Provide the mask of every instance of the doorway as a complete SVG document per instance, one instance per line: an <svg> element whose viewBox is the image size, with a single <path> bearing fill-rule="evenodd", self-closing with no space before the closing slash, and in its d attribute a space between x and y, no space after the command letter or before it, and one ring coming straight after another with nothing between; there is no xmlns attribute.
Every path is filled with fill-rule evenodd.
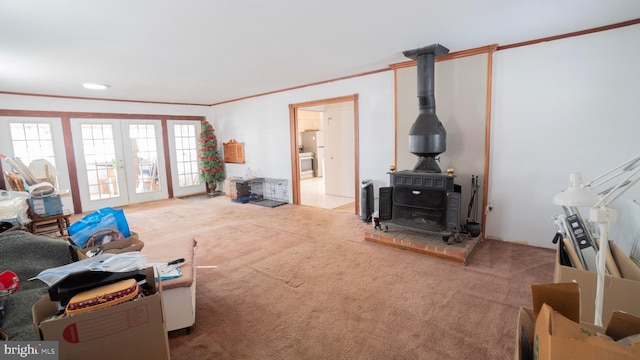
<svg viewBox="0 0 640 360"><path fill-rule="evenodd" d="M290 105L290 115L292 152L292 187L293 203L356 213L359 200L358 185L358 110L357 95L315 101Z"/></svg>
<svg viewBox="0 0 640 360"><path fill-rule="evenodd" d="M164 169L164 151L162 139L162 125L160 120L91 119L80 119L72 118L70 122L73 133L77 135L73 137L73 146L77 153L76 157L78 184L83 211L91 211L106 207L117 207L129 204L164 199L168 197L166 173Z"/></svg>

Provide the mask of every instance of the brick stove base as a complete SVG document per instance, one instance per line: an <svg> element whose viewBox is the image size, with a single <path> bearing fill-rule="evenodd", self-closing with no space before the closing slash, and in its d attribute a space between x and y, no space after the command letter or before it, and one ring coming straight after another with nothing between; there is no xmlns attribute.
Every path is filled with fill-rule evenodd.
<svg viewBox="0 0 640 360"><path fill-rule="evenodd" d="M467 235L461 235L456 242L452 236L447 244L445 243L440 236L432 236L407 230L394 229L390 229L386 232L374 229L365 231L365 240L385 245L403 249L441 258L465 264L471 257L474 251L482 241L482 234L474 238Z"/></svg>

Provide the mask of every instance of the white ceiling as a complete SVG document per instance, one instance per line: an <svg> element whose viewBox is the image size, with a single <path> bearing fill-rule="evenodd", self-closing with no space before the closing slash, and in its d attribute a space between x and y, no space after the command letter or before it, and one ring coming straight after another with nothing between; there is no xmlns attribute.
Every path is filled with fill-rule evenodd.
<svg viewBox="0 0 640 360"><path fill-rule="evenodd" d="M11 92L49 95L179 103L210 104L385 68L391 64L408 60L401 52L439 42L453 52L496 43L504 45L607 25L640 17L640 0L396 0L392 1L348 0L81 0L0 0L0 92ZM85 82L109 83L110 88L102 91L86 90L80 85Z"/></svg>

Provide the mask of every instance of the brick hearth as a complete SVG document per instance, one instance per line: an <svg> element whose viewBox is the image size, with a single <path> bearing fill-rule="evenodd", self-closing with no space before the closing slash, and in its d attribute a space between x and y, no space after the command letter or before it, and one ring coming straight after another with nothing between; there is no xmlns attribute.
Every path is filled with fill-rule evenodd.
<svg viewBox="0 0 640 360"><path fill-rule="evenodd" d="M385 245L399 248L424 254L438 257L461 263L466 264L479 244L482 242L482 234L474 238L466 235L461 235L455 240L453 235L446 244L441 237L428 235L412 231L391 229L384 231L374 229L365 231L365 240Z"/></svg>

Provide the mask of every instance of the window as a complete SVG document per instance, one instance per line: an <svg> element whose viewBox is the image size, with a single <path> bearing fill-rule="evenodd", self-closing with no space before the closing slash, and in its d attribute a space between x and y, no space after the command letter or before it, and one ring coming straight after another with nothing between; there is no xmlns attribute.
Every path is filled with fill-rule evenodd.
<svg viewBox="0 0 640 360"><path fill-rule="evenodd" d="M46 123L34 123L22 122L20 123L10 123L10 128L14 157L19 158L27 167L33 160L40 159L48 160L52 165L56 166L51 125Z"/></svg>
<svg viewBox="0 0 640 360"><path fill-rule="evenodd" d="M198 168L198 150L196 134L196 126L191 124L174 124L176 160L178 180L179 187L186 187L200 184Z"/></svg>

